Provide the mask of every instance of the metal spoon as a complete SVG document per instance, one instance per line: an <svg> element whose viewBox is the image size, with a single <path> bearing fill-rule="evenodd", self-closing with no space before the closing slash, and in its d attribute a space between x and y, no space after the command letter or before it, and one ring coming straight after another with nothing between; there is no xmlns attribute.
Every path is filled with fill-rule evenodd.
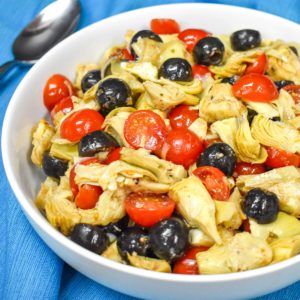
<svg viewBox="0 0 300 300"><path fill-rule="evenodd" d="M44 8L24 29L17 37L14 42L13 47L14 60L7 62L0 66L0 77L13 66L18 65L26 65L30 66L36 62L40 58L51 48L59 42L74 32L80 18L80 10L81 12L79 1L75 0L57 0Z"/></svg>

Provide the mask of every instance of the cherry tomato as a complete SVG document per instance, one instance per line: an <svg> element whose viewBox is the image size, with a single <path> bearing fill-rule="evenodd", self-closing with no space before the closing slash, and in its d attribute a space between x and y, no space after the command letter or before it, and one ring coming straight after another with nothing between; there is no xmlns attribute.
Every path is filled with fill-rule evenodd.
<svg viewBox="0 0 300 300"><path fill-rule="evenodd" d="M199 116L198 110L194 110L190 109L190 106L186 105L179 105L171 110L168 116L171 126L173 129L182 128L188 128Z"/></svg>
<svg viewBox="0 0 300 300"><path fill-rule="evenodd" d="M213 199L223 201L227 201L230 196L230 189L227 182L226 177L222 171L217 168L209 166L201 166L203 167L199 167L193 171L193 174L197 176L202 182Z"/></svg>
<svg viewBox="0 0 300 300"><path fill-rule="evenodd" d="M63 138L68 140L72 142L76 142L78 141L87 134L94 131L101 129L104 119L102 115L98 112L94 110L90 109L84 109L73 113L64 120L61 125L60 130L60 136Z"/></svg>
<svg viewBox="0 0 300 300"><path fill-rule="evenodd" d="M176 261L173 269L173 273L180 274L195 275L199 274L199 270L196 259L196 254L200 252L207 251L209 247L199 246L194 246L196 247L189 248L186 252L180 259Z"/></svg>
<svg viewBox="0 0 300 300"><path fill-rule="evenodd" d="M125 208L127 213L132 220L137 224L145 227L149 227L162 220L169 218L172 214L174 210L175 206L175 202L166 195L150 193L132 193L126 198L125 203Z"/></svg>
<svg viewBox="0 0 300 300"><path fill-rule="evenodd" d="M130 53L128 49L124 48L122 50L121 48L122 57L123 59L130 60L134 60L134 58L132 54Z"/></svg>
<svg viewBox="0 0 300 300"><path fill-rule="evenodd" d="M260 74L264 74L267 68L267 57L264 52L262 54L258 56L254 63L250 65L246 68L245 74L255 73Z"/></svg>
<svg viewBox="0 0 300 300"><path fill-rule="evenodd" d="M266 170L263 164L254 164L243 162L239 162L238 164L237 162L234 172L233 177L237 177L241 175L245 175L260 174L265 172Z"/></svg>
<svg viewBox="0 0 300 300"><path fill-rule="evenodd" d="M94 208L99 198L103 191L102 191L101 187L87 184L85 184L79 187L79 191L76 196L75 199L75 203L78 208L83 209L90 209Z"/></svg>
<svg viewBox="0 0 300 300"><path fill-rule="evenodd" d="M102 163L107 165L111 163L120 159L121 157L120 153L122 149L121 147L119 148L117 148L111 151L106 158Z"/></svg>
<svg viewBox="0 0 300 300"><path fill-rule="evenodd" d="M167 128L163 119L159 115L154 112L150 110L139 110L130 114L130 115L125 122L124 129L124 136L126 140L132 147L137 148L144 148L148 150L159 150L162 146L166 138L167 132Z"/></svg>
<svg viewBox="0 0 300 300"><path fill-rule="evenodd" d="M268 155L267 159L265 163L268 167L274 168L278 168L286 166L292 166L299 167L300 165L300 155L294 154L294 153L272 147L266 147L266 148Z"/></svg>
<svg viewBox="0 0 300 300"><path fill-rule="evenodd" d="M170 131L167 137L166 143L167 143L169 147L166 154L166 159L176 164L182 165L187 168L196 161L203 149L202 141L198 138L196 134L189 130L184 128L174 129Z"/></svg>
<svg viewBox="0 0 300 300"><path fill-rule="evenodd" d="M201 65L193 65L192 68L192 72L193 78L199 79L200 80L209 75L210 74L212 74L207 66Z"/></svg>
<svg viewBox="0 0 300 300"><path fill-rule="evenodd" d="M50 115L51 115L52 120L53 120L56 114L61 111L64 114L66 114L72 111L73 107L73 103L71 97L66 97L58 102L51 111Z"/></svg>
<svg viewBox="0 0 300 300"><path fill-rule="evenodd" d="M78 186L75 182L75 177L76 175L75 168L77 164L73 166L70 172L69 178L69 182L72 192L74 196L74 198L77 194L79 190ZM95 157L91 157L93 158L88 158L84 160L79 162L78 164L84 165L88 165L94 163L100 163L99 159Z"/></svg>
<svg viewBox="0 0 300 300"><path fill-rule="evenodd" d="M209 146L214 143L221 142L222 142L219 138L216 138L212 139L207 139L203 141L203 145L205 149Z"/></svg>
<svg viewBox="0 0 300 300"><path fill-rule="evenodd" d="M186 29L180 32L178 36L178 38L186 44L187 50L191 52L193 49L196 43L201 39L210 35L212 34L208 32L207 31L199 29L195 29L189 28L191 29Z"/></svg>
<svg viewBox="0 0 300 300"><path fill-rule="evenodd" d="M300 85L293 84L289 84L282 88L285 90L291 95L294 100L296 104L300 102Z"/></svg>
<svg viewBox="0 0 300 300"><path fill-rule="evenodd" d="M49 111L51 111L56 104L62 99L72 95L73 93L72 83L64 76L60 74L53 74L47 81L44 88L43 94L43 98L44 104Z"/></svg>
<svg viewBox="0 0 300 300"><path fill-rule="evenodd" d="M152 19L150 25L152 31L157 34L175 34L180 32L180 27L178 23L173 19L170 19L162 18L160 19Z"/></svg>
<svg viewBox="0 0 300 300"><path fill-rule="evenodd" d="M243 224L242 224L244 232L245 231L251 233L251 229L249 219L245 219L247 220L243 220Z"/></svg>
<svg viewBox="0 0 300 300"><path fill-rule="evenodd" d="M232 88L233 94L237 97L247 101L260 102L270 102L278 98L278 91L273 81L266 76L261 74L251 73L241 77L233 84Z"/></svg>

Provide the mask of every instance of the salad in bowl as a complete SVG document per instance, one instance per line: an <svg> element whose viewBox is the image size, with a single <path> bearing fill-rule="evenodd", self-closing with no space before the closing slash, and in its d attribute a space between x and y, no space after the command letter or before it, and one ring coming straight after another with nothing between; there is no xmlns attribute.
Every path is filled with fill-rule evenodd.
<svg viewBox="0 0 300 300"><path fill-rule="evenodd" d="M175 19L152 19L148 29L138 31L128 30L124 40L108 49L98 63L78 64L72 81L61 74L54 74L45 82L43 100L50 116L39 121L32 130L32 163L43 170L46 176L36 197L36 204L52 225L73 241L87 249L114 261L152 271L182 274L220 274L252 270L285 260L300 253L300 124L300 45L279 40L264 39L259 31L252 29L241 29L225 35L218 35L199 28L181 29Z"/></svg>

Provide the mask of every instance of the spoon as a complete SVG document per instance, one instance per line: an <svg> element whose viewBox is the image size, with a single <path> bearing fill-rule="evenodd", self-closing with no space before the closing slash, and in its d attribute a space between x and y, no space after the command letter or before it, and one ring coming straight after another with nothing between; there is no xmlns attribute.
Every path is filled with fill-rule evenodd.
<svg viewBox="0 0 300 300"><path fill-rule="evenodd" d="M13 47L14 60L7 62L0 66L0 77L12 67L17 65L30 66L37 62L47 51L59 42L74 32L80 18L80 5L78 0L57 0L44 8L23 30L17 37L14 42Z"/></svg>

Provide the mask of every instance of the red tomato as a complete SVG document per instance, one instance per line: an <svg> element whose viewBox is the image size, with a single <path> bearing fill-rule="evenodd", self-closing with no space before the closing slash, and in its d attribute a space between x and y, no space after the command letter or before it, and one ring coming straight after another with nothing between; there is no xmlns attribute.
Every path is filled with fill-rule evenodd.
<svg viewBox="0 0 300 300"><path fill-rule="evenodd" d="M73 166L70 172L69 181L70 186L74 197L76 196L79 190L78 186L75 182L75 177L76 175L75 168L77 164ZM99 159L95 157L91 157L93 158L88 158L84 160L79 162L78 164L84 165L88 165L94 163L100 163Z"/></svg>
<svg viewBox="0 0 300 300"><path fill-rule="evenodd" d="M267 56L263 52L260 56L258 56L255 62L247 67L245 73L246 74L255 73L260 74L264 74L267 68Z"/></svg>
<svg viewBox="0 0 300 300"><path fill-rule="evenodd" d="M166 143L168 144L169 148L166 154L166 159L176 164L182 165L187 168L196 161L203 149L202 141L198 138L196 134L189 130L184 128L179 129L174 129L170 131L167 137Z"/></svg>
<svg viewBox="0 0 300 300"><path fill-rule="evenodd" d="M178 23L173 19L159 18L161 19L152 19L150 24L151 30L157 34L175 34L180 32L180 27Z"/></svg>
<svg viewBox="0 0 300 300"><path fill-rule="evenodd" d="M145 227L149 227L162 220L169 218L172 214L174 210L175 206L175 202L166 195L150 193L132 193L126 198L125 203L125 208L127 213L132 220L137 224Z"/></svg>
<svg viewBox="0 0 300 300"><path fill-rule="evenodd" d="M199 246L194 246L196 247L189 248L186 252L180 259L176 261L173 269L173 273L180 274L195 275L199 274L199 270L196 259L196 254L203 251L207 251L209 247Z"/></svg>
<svg viewBox="0 0 300 300"><path fill-rule="evenodd" d="M286 166L292 166L299 167L300 165L300 156L291 152L290 152L272 147L266 147L266 148L268 155L267 159L265 163L268 167L274 168L278 168Z"/></svg>
<svg viewBox="0 0 300 300"><path fill-rule="evenodd" d="M63 138L68 140L72 142L77 142L83 137L87 134L97 130L100 130L104 121L103 116L98 112L94 110L90 109L84 109L73 113L64 120L61 125L60 130L60 136Z"/></svg>
<svg viewBox="0 0 300 300"><path fill-rule="evenodd" d="M73 103L71 97L66 97L57 103L51 111L50 115L51 115L52 120L53 120L56 114L61 111L64 114L66 114L72 111L73 107Z"/></svg>
<svg viewBox="0 0 300 300"><path fill-rule="evenodd" d="M64 76L60 74L53 74L47 81L44 88L43 94L43 98L44 104L47 108L50 112L56 104L62 99L72 95L73 93L72 83Z"/></svg>
<svg viewBox="0 0 300 300"><path fill-rule="evenodd" d="M247 101L262 102L270 102L278 98L278 91L273 81L266 76L261 74L251 73L241 77L233 84L232 88L233 94L237 97Z"/></svg>
<svg viewBox="0 0 300 300"><path fill-rule="evenodd" d="M293 84L289 84L282 88L285 90L291 95L294 100L296 104L300 102L300 85Z"/></svg>
<svg viewBox="0 0 300 300"><path fill-rule="evenodd" d="M210 74L212 74L207 66L201 65L194 65L193 64L192 69L193 78L200 79L200 80L204 77Z"/></svg>
<svg viewBox="0 0 300 300"><path fill-rule="evenodd" d="M210 35L212 34L204 30L199 29L195 29L189 28L191 29L186 29L180 32L178 36L179 39L185 43L188 51L192 51L196 43L201 39Z"/></svg>
<svg viewBox="0 0 300 300"><path fill-rule="evenodd" d="M213 199L223 201L227 201L230 196L230 190L227 182L226 177L222 171L217 168L209 166L201 166L203 167L199 167L193 171L193 174L197 176L202 182Z"/></svg>
<svg viewBox="0 0 300 300"><path fill-rule="evenodd" d="M186 105L179 105L171 110L168 116L171 126L173 129L182 128L188 128L199 116L198 110L194 110L190 109L190 106Z"/></svg>
<svg viewBox="0 0 300 300"><path fill-rule="evenodd" d="M79 191L76 196L75 199L75 203L78 208L83 209L90 209L94 208L99 198L103 191L102 191L101 187L87 184L85 184L79 187Z"/></svg>
<svg viewBox="0 0 300 300"><path fill-rule="evenodd" d="M241 175L245 175L260 174L265 172L266 170L263 164L254 164L243 162L239 162L238 164L237 162L233 175L233 177L237 177Z"/></svg>
<svg viewBox="0 0 300 300"><path fill-rule="evenodd" d="M251 229L249 221L249 219L245 219L247 220L244 220L242 226L243 226L243 230L247 232L251 233Z"/></svg>
<svg viewBox="0 0 300 300"><path fill-rule="evenodd" d="M154 112L150 110L139 110L130 114L130 115L125 122L124 129L124 136L126 140L132 147L137 148L144 148L148 150L159 150L162 146L166 138L167 132L167 128L163 119L159 115Z"/></svg>
<svg viewBox="0 0 300 300"><path fill-rule="evenodd" d="M119 160L121 156L120 153L122 149L123 148L117 148L113 150L108 154L108 155L104 161L101 163L106 164L107 164L107 165L115 161Z"/></svg>

